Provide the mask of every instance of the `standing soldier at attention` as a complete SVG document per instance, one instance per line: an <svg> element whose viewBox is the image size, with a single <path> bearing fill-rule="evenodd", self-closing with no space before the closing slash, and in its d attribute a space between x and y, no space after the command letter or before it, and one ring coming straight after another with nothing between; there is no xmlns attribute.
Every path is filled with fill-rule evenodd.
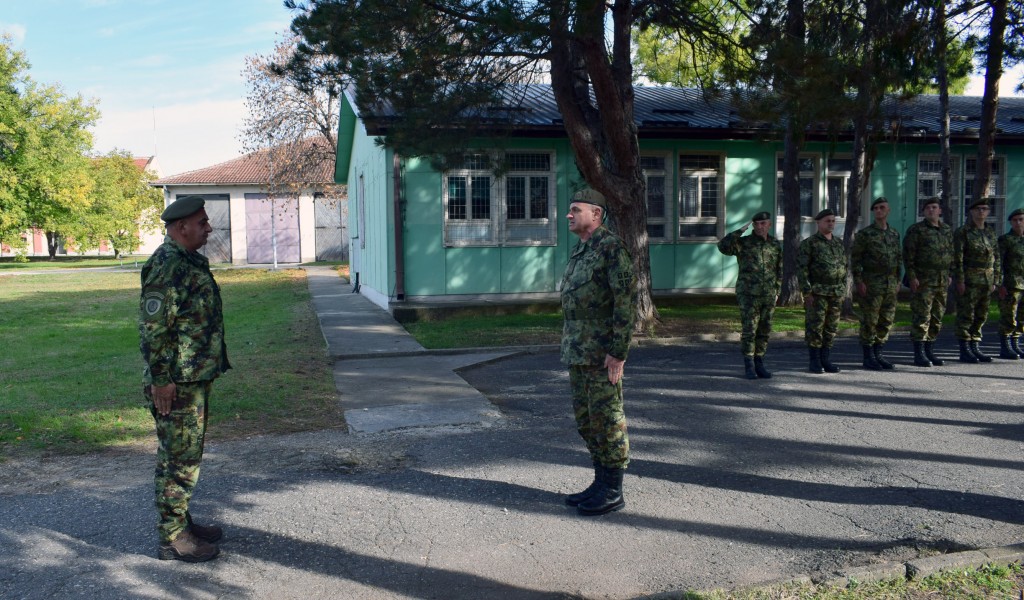
<svg viewBox="0 0 1024 600"><path fill-rule="evenodd" d="M155 476L155 502L158 514L159 558L198 562L214 559L220 552L216 543L222 536L221 527L199 525L192 521L189 504L198 479L203 453L210 391L213 380L230 368L227 358L220 291L209 269L208 259L197 251L205 244L212 229L201 196L183 196L166 208L160 217L166 223L167 237L142 268L139 322L141 352L144 360L144 391L154 418L159 443Z"/></svg>
<svg viewBox="0 0 1024 600"><path fill-rule="evenodd" d="M835 213L830 209L824 209L815 216L817 232L801 242L798 255L798 280L805 299L805 337L809 350L809 371L813 373L837 373L841 370L831 362L830 356L832 345L837 334L841 308L847 285L847 260L843 243L833 235L836 222Z"/></svg>
<svg viewBox="0 0 1024 600"><path fill-rule="evenodd" d="M1011 227L1010 231L998 238L999 256L1002 264L1001 283L999 290L1001 352L1000 358L1015 360L1024 357L1024 353L1018 341L1024 331L1024 209L1016 209L1008 217Z"/></svg>
<svg viewBox="0 0 1024 600"><path fill-rule="evenodd" d="M968 363L991 362L992 358L981 352L979 345L982 338L982 328L987 319L992 293L998 285L996 278L1001 276L1002 270L996 233L985 222L990 210L989 199L983 197L970 206L969 221L955 231L953 238L953 275L958 296L955 332L960 344L960 361Z"/></svg>
<svg viewBox="0 0 1024 600"><path fill-rule="evenodd" d="M725 255L736 256L739 270L736 288L736 295L742 320L741 351L744 358L745 375L748 379L771 378L772 374L766 367L764 360L772 327L772 318L781 287L782 271L782 253L781 246L770 233L772 222L770 213L766 211L755 214L751 222L723 238L718 244L719 251ZM750 236L742 236L752 222L754 230Z"/></svg>
<svg viewBox="0 0 1024 600"><path fill-rule="evenodd" d="M934 344L940 331L946 306L947 292L950 282L953 248L951 227L941 220L942 208L938 196L925 201L922 208L924 219L910 226L905 235L903 253L906 279L912 293L910 305L912 317L911 336L914 348L914 364L920 367L941 366L945 363L934 354Z"/></svg>
<svg viewBox="0 0 1024 600"><path fill-rule="evenodd" d="M899 233L886 223L891 208L886 198L880 196L871 205L874 222L856 233L852 247L851 264L855 294L860 312L860 338L863 354L863 366L871 370L894 369L894 365L885 359L883 349L894 321L899 287L899 274L902 262L902 252Z"/></svg>
<svg viewBox="0 0 1024 600"><path fill-rule="evenodd" d="M587 446L594 468L594 480L584 491L566 496L565 502L584 515L598 515L621 509L625 504L623 496L623 475L629 460L629 445L622 393L622 376L631 338L634 315L635 280L631 258L622 241L602 224L607 209L605 197L594 189L583 189L572 197L567 217L569 230L580 238L572 250L559 287L564 318L560 360L569 367L574 413L578 431Z"/></svg>

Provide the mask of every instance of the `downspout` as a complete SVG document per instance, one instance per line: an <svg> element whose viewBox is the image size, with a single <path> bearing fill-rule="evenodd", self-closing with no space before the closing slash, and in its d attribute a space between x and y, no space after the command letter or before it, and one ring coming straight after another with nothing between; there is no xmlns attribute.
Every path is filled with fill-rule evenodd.
<svg viewBox="0 0 1024 600"><path fill-rule="evenodd" d="M401 158L397 153L393 153L393 176L394 188L393 192L394 214L395 271L396 275L395 292L395 301L404 301L404 253L402 197L402 179Z"/></svg>

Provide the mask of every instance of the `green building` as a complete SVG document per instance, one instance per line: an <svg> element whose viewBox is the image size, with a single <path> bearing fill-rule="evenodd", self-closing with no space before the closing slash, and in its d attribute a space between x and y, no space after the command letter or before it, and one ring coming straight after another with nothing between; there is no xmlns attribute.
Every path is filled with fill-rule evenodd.
<svg viewBox="0 0 1024 600"><path fill-rule="evenodd" d="M350 269L360 292L385 309L409 301L551 299L574 241L564 218L572 191L582 186L550 86L530 86L517 116L516 134L468 148L463 163L440 173L424 159L397 157L374 140L387 137L387 114L358 114L351 96L342 101L335 179L349 189ZM741 121L727 101L706 101L699 90L662 87L637 87L635 109L643 167L647 181L648 229L654 294L725 291L733 289L737 271L735 259L718 253L716 241L764 209L778 214L776 236L782 235L780 188L782 141L767 128ZM890 224L902 232L919 218L919 202L940 192L939 104L936 95L886 103L887 141L880 145L865 199L884 196L891 202ZM838 214L837 234L845 228L845 192L851 168L851 140L810 133L800 161L802 238L816 230L812 216L827 206ZM1006 232L1005 214L1024 205L1024 98L1000 98L996 147L989 195L997 199L990 221L999 233ZM980 97L951 97L950 104L953 175L952 220L956 226L964 221L964 200L972 195L981 107ZM858 228L870 223L869 201L865 201ZM496 174L489 166L499 158L506 168Z"/></svg>

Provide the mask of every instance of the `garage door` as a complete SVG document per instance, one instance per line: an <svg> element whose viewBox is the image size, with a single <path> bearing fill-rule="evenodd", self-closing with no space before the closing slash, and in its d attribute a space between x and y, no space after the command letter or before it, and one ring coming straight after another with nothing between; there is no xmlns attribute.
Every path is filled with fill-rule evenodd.
<svg viewBox="0 0 1024 600"><path fill-rule="evenodd" d="M248 262L252 264L272 264L274 260L274 240L276 236L277 263L300 263L298 204L295 198L280 198L268 199L266 194L251 194L245 193L247 245Z"/></svg>

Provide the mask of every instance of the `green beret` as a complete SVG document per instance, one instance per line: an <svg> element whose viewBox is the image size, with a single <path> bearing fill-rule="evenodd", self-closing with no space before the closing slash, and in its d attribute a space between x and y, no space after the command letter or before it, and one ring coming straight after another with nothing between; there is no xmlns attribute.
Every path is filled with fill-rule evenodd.
<svg viewBox="0 0 1024 600"><path fill-rule="evenodd" d="M161 215L161 218L166 224L189 216L204 208L205 201L201 196L191 195L179 196L174 202L167 206Z"/></svg>
<svg viewBox="0 0 1024 600"><path fill-rule="evenodd" d="M829 216L835 216L835 212L831 209L827 208L819 212L814 218L816 221Z"/></svg>
<svg viewBox="0 0 1024 600"><path fill-rule="evenodd" d="M930 205L935 204L941 206L941 200L939 196L935 196L929 198L922 203L921 206L922 209Z"/></svg>
<svg viewBox="0 0 1024 600"><path fill-rule="evenodd" d="M765 210L761 212L757 213L753 216L752 221L762 221L771 219L771 214Z"/></svg>
<svg viewBox="0 0 1024 600"><path fill-rule="evenodd" d="M571 202L587 203L598 206L604 209L607 208L605 197L599 192L591 188L586 188L576 192L573 196Z"/></svg>
<svg viewBox="0 0 1024 600"><path fill-rule="evenodd" d="M888 202L887 198L883 197L878 197L873 201L871 205L871 209L872 209L877 205L884 203L888 204Z"/></svg>
<svg viewBox="0 0 1024 600"><path fill-rule="evenodd" d="M982 206L990 206L990 198L981 198L970 205L969 209L973 209Z"/></svg>
<svg viewBox="0 0 1024 600"><path fill-rule="evenodd" d="M1024 208L1019 208L1010 213L1010 214L1008 218L1008 221L1010 221L1015 217L1020 215L1024 215Z"/></svg>

